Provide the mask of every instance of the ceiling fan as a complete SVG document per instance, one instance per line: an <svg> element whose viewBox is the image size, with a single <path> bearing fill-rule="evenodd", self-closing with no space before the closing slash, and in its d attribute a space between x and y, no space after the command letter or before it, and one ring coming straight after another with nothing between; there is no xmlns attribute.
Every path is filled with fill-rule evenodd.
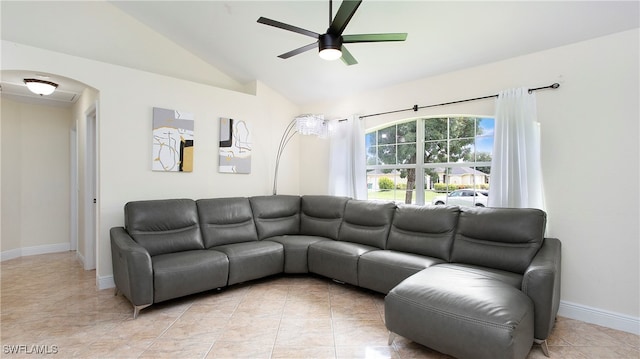
<svg viewBox="0 0 640 359"><path fill-rule="evenodd" d="M332 20L332 0L329 0L329 27L325 33L321 34L298 27L263 17L260 17L256 22L294 32L314 38L317 41L277 56L283 59L286 59L317 47L321 58L328 60L333 60L341 58L346 65L353 65L358 63L349 51L343 45L349 43L377 42L406 41L407 34L403 33L364 34L346 35L342 34L351 19L362 2L362 0L343 0L341 5L335 16Z"/></svg>

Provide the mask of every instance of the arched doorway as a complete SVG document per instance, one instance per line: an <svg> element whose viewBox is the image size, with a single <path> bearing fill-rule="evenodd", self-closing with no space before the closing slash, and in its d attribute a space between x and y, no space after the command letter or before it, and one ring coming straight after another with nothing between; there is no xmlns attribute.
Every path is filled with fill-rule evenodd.
<svg viewBox="0 0 640 359"><path fill-rule="evenodd" d="M98 165L96 153L98 110L98 91L76 80L57 75L26 70L1 70L2 98L2 160L1 164L2 184L2 260L23 256L71 250L76 251L77 257L85 269L96 269L97 211L93 200L97 198ZM58 84L56 91L47 97L30 93L23 81L29 78L41 79Z"/></svg>

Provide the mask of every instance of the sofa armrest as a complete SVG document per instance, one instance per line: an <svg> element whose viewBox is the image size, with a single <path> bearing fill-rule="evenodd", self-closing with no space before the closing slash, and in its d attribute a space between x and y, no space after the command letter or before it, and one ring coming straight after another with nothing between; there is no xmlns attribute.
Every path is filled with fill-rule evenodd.
<svg viewBox="0 0 640 359"><path fill-rule="evenodd" d="M116 288L121 292L131 301L134 306L141 306L153 304L153 274L151 258L147 250L132 239L123 227L115 227L110 230L113 272Z"/></svg>
<svg viewBox="0 0 640 359"><path fill-rule="evenodd" d="M545 238L542 246L531 262L524 274L522 285L522 291L530 297L534 304L534 337L539 340L545 340L549 335L553 327L559 306L560 298L561 266L561 242L555 238Z"/></svg>

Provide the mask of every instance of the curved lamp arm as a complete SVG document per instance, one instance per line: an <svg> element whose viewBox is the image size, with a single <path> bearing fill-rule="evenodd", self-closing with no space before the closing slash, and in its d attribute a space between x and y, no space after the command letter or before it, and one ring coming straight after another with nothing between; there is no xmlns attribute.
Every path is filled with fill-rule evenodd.
<svg viewBox="0 0 640 359"><path fill-rule="evenodd" d="M275 166L274 178L273 185L273 195L277 195L277 180L280 160L283 152L286 146L289 142L297 133L296 125L297 119L293 119L287 126L281 138L278 149L277 154Z"/></svg>
<svg viewBox="0 0 640 359"><path fill-rule="evenodd" d="M314 135L323 138L327 138L328 132L327 121L325 121L323 115L313 115L309 114L307 115L301 115L293 119L287 126L280 141L277 153L274 176L273 191L273 195L277 195L277 180L280 160L283 152L286 146L293 137L298 133L305 135Z"/></svg>

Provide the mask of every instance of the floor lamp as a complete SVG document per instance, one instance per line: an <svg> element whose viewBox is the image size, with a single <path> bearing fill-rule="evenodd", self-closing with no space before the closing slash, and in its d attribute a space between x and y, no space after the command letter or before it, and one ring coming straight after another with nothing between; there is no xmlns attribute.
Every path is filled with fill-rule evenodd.
<svg viewBox="0 0 640 359"><path fill-rule="evenodd" d="M273 195L277 195L277 180L280 161L283 152L286 146L289 142L296 134L307 135L314 135L325 139L328 135L328 124L323 115L302 115L293 119L287 126L281 138L277 153L274 176L273 187Z"/></svg>

